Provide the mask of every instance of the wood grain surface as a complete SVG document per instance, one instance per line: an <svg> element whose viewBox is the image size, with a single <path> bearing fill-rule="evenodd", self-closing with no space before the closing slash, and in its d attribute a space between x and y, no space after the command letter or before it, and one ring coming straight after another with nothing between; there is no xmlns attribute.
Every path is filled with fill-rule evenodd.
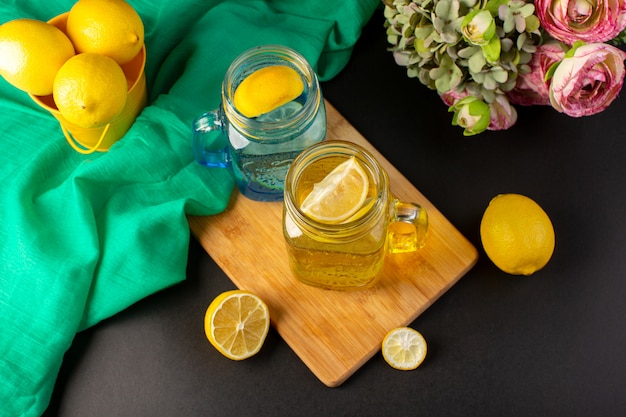
<svg viewBox="0 0 626 417"><path fill-rule="evenodd" d="M377 284L370 289L347 292L319 289L302 284L294 278L289 268L282 232L282 203L253 202L234 191L228 208L219 215L203 217L188 217L192 232L206 251L222 269L238 288L250 290L263 298L269 306L272 324L280 335L321 382L330 387L339 386L362 365L380 350L380 345L385 334L393 328L409 324L464 275L476 262L478 254L473 246L430 202L326 101L328 124L327 139L352 141L370 150L389 174L392 194L401 200L418 203L427 209L430 225L427 243L423 249L414 254L397 254L387 256L383 273Z"/></svg>

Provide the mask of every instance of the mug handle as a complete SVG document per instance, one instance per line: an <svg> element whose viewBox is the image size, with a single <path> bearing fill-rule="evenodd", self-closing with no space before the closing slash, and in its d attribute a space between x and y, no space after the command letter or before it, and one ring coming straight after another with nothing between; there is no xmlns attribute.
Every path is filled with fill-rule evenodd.
<svg viewBox="0 0 626 417"><path fill-rule="evenodd" d="M193 129L192 145L195 160L202 165L209 167L219 167L223 168L230 167L231 163L231 158L228 149L227 140L223 132L223 126L219 112L217 109L205 113L197 117L193 122L192 131Z"/></svg>
<svg viewBox="0 0 626 417"><path fill-rule="evenodd" d="M99 139L93 147L89 148L81 146L78 142L64 125L60 122L61 129L67 141L74 150L82 154L90 154L94 152L99 148L103 141L106 135L111 124L107 124L103 130Z"/></svg>
<svg viewBox="0 0 626 417"><path fill-rule="evenodd" d="M413 203L402 202L397 199L393 201L394 215L388 227L388 253L402 253L413 252L421 248L425 245L428 233L428 217L426 209L417 204Z"/></svg>

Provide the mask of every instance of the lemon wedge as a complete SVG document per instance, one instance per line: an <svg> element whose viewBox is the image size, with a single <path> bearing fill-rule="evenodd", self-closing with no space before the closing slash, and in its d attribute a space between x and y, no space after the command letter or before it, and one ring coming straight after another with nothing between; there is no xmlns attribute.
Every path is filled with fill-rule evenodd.
<svg viewBox="0 0 626 417"><path fill-rule="evenodd" d="M331 172L318 183L314 184L312 191L308 194L302 203L300 208L302 212L314 220L325 223L340 223L349 219L363 207L367 197L369 188L369 180L365 170L354 156L335 167Z"/></svg>
<svg viewBox="0 0 626 417"><path fill-rule="evenodd" d="M412 370L417 368L424 361L427 351L427 345L423 336L417 331L408 327L400 327L391 330L384 338L382 344L382 354L385 361L392 367L399 370Z"/></svg>
<svg viewBox="0 0 626 417"><path fill-rule="evenodd" d="M274 65L261 68L247 76L238 86L235 91L233 99L234 106L240 113L249 118L253 118L268 113L277 108L295 99L301 95L304 90L304 84L300 76L293 68L283 65Z"/></svg>
<svg viewBox="0 0 626 417"><path fill-rule="evenodd" d="M249 358L259 352L269 331L270 317L268 308L261 298L250 292L242 290L231 290L218 295L210 304L205 314L204 327L206 336L211 344L222 354L230 359L237 361Z"/></svg>

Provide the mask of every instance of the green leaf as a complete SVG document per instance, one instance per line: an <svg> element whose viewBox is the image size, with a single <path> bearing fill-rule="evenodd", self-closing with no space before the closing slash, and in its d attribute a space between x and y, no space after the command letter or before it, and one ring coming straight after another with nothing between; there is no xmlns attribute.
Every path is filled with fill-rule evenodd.
<svg viewBox="0 0 626 417"><path fill-rule="evenodd" d="M508 72L502 69L495 69L491 71L491 74L495 81L496 81L501 84L505 83L507 81L508 77Z"/></svg>
<svg viewBox="0 0 626 417"><path fill-rule="evenodd" d="M558 62L553 63L546 72L544 79L544 81L547 81L552 78L556 70L560 63L560 61L556 61Z"/></svg>
<svg viewBox="0 0 626 417"><path fill-rule="evenodd" d="M490 40L488 44L481 46L482 51L488 63L495 64L499 60L501 51L501 45L499 37L495 37Z"/></svg>
<svg viewBox="0 0 626 417"><path fill-rule="evenodd" d="M428 48L424 46L424 39L416 38L414 42L414 46L415 50L419 53L423 53L429 51L429 49Z"/></svg>
<svg viewBox="0 0 626 417"><path fill-rule="evenodd" d="M475 54L479 52L479 47L473 46L469 46L458 51L457 53L460 58L467 59L471 57Z"/></svg>
<svg viewBox="0 0 626 417"><path fill-rule="evenodd" d="M479 73L483 68L486 62L483 53L479 52L473 55L473 56L469 58L468 63L471 72L475 73Z"/></svg>
<svg viewBox="0 0 626 417"><path fill-rule="evenodd" d="M533 15L534 11L535 11L535 7L533 4L529 3L527 3L519 9L519 13L525 18L529 17L529 16Z"/></svg>
<svg viewBox="0 0 626 417"><path fill-rule="evenodd" d="M508 0L489 0L485 6L485 10L488 10L494 17L498 15L498 10L501 5L506 5L508 2Z"/></svg>
<svg viewBox="0 0 626 417"><path fill-rule="evenodd" d="M441 76L443 77L436 78L435 81L435 86L437 91L441 93L449 92L451 88L450 79L449 77Z"/></svg>
<svg viewBox="0 0 626 417"><path fill-rule="evenodd" d="M461 26L463 27L467 26L476 15L482 11L480 10L474 10L472 11L466 15L462 21Z"/></svg>
<svg viewBox="0 0 626 417"><path fill-rule="evenodd" d="M572 45L570 50L566 52L564 59L565 58L569 58L573 57L577 49L582 46L585 45L585 42L580 40L576 40Z"/></svg>
<svg viewBox="0 0 626 417"><path fill-rule="evenodd" d="M529 32L535 32L539 30L540 26L540 22L537 16L533 14L525 18L526 22L526 31Z"/></svg>
<svg viewBox="0 0 626 417"><path fill-rule="evenodd" d="M434 29L432 25L423 25L425 26L420 26L415 28L414 33L417 38L425 39L426 38L432 33Z"/></svg>

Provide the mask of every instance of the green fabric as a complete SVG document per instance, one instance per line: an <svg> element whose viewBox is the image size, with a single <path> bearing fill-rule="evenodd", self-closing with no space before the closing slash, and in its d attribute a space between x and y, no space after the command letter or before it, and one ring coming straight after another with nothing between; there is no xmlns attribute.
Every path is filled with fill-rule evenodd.
<svg viewBox="0 0 626 417"><path fill-rule="evenodd" d="M184 280L189 236L186 215L211 215L223 211L234 188L231 176L226 170L204 168L194 162L190 145L190 122L197 115L218 105L221 80L231 60L250 46L273 43L287 45L303 53L324 81L331 78L344 67L362 28L377 7L379 0L314 0L232 1L180 0L176 1L130 0L146 26L147 67L146 72L150 102L125 137L105 153L82 155L69 148L55 119L32 102L27 95L0 79L0 281L0 416L38 416L46 409L63 356L78 331L93 325L149 295ZM71 9L73 0L4 1L0 13L0 23L24 17L46 20Z"/></svg>

